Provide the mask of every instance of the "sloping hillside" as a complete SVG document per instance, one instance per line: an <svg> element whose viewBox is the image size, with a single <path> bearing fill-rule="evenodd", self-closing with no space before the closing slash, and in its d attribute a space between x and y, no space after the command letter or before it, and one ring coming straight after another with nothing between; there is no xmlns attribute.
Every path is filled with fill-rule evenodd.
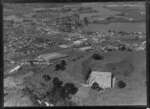
<svg viewBox="0 0 150 109"><path fill-rule="evenodd" d="M10 86L9 82L5 82L4 86L6 87L6 93L11 91L13 93L11 93L5 97L5 105L10 106L14 105L23 106L35 105L30 102L30 98L27 97L22 95L22 92L18 92L18 89L19 90L26 86L36 91L35 92L39 96L44 94L52 88L51 80L48 82L44 81L43 76L44 75L46 74L53 78L58 77L62 82L63 80L63 84L68 83L73 83L77 88L78 86L78 90L76 94L71 96L73 97L70 99L78 105L112 105L146 105L146 52L141 51L139 52L118 52L98 53L104 58L101 60L96 60L91 57L93 53L85 55L84 57L75 61L71 61L67 63L66 70L62 71L55 71L55 67L53 66L49 67L42 72L36 73L32 77L24 79L24 82L22 81L21 76L18 76L18 80L16 76L16 80L12 79L8 79L8 81L13 81L11 82L13 86L10 87ZM85 78L89 69L103 71L109 71L113 73L116 77L115 87L114 88L106 89L101 91L97 91L90 88L85 85L86 81L86 79ZM119 79L126 83L126 87L122 88L119 88L117 84L118 84ZM16 99L14 95L17 93L20 94ZM13 91L13 87L18 87L16 88ZM27 76L23 76L25 74L23 74L22 77L23 78ZM19 104L15 104L19 101L20 101ZM12 90L8 91L7 88ZM25 95L29 95L31 94L27 94Z"/></svg>
<svg viewBox="0 0 150 109"><path fill-rule="evenodd" d="M90 61L90 65L92 63L96 68L101 70L104 71L110 71L114 73L116 77L116 84L115 88L103 90L102 92L93 91L91 88L85 88L81 87L78 92L72 99L80 105L136 105L146 105L146 59L145 52L119 52L112 52L105 55L103 60L100 62L98 62ZM122 89L118 88L117 83L120 79L126 83L126 87ZM82 96L83 91L86 96Z"/></svg>

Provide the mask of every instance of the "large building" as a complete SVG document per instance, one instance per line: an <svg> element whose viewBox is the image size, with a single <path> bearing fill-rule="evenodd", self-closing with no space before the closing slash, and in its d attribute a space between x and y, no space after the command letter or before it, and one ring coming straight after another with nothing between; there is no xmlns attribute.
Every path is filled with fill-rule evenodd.
<svg viewBox="0 0 150 109"><path fill-rule="evenodd" d="M53 60L65 57L69 56L68 55L60 53L48 53L50 54L46 54L38 56L38 58L42 59L46 61Z"/></svg>
<svg viewBox="0 0 150 109"><path fill-rule="evenodd" d="M115 81L115 77L113 77L111 72L106 72L96 71L92 71L92 73L91 73L87 82L87 85L88 83L91 87L92 85L92 84L96 82L97 83L98 83L100 87L105 88L110 88L114 87Z"/></svg>

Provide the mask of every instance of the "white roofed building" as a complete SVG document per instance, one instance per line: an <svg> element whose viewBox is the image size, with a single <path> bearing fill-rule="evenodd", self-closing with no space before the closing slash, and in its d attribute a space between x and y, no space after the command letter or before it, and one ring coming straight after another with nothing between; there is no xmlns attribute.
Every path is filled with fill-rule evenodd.
<svg viewBox="0 0 150 109"><path fill-rule="evenodd" d="M87 85L88 83L91 87L92 85L92 84L96 82L97 83L98 83L100 87L105 88L110 88L114 87L115 81L115 76L113 79L112 74L111 72L106 72L96 71L92 71L92 73L91 73L89 78L87 82Z"/></svg>
<svg viewBox="0 0 150 109"><path fill-rule="evenodd" d="M39 59L42 59L46 61L53 60L60 58L67 57L68 55L60 53L54 52L56 53L51 53L38 56Z"/></svg>

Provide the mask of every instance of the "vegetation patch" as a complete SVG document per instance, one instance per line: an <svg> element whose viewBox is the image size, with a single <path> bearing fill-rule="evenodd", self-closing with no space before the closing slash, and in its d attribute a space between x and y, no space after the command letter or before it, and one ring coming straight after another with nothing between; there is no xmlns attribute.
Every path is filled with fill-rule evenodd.
<svg viewBox="0 0 150 109"><path fill-rule="evenodd" d="M119 88L123 88L126 87L126 83L121 80L120 80L117 85L118 85Z"/></svg>

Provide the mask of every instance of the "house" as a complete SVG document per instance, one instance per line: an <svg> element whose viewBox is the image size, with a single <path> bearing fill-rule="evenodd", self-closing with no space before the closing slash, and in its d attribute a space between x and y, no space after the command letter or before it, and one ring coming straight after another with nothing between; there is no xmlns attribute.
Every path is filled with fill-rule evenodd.
<svg viewBox="0 0 150 109"><path fill-rule="evenodd" d="M92 85L92 84L96 82L97 84L98 82L99 86L105 89L106 88L110 88L114 87L115 83L115 79L117 78L113 77L113 76L111 72L106 72L96 71L92 71L92 73L91 73L87 82L87 85L88 83L91 87Z"/></svg>

